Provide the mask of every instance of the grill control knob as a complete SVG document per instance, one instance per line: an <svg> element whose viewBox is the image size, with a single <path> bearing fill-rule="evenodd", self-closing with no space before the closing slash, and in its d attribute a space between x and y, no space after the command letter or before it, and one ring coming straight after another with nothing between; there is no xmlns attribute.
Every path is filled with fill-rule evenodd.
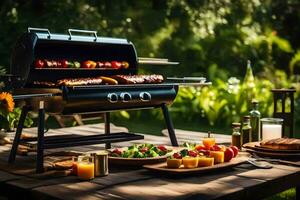
<svg viewBox="0 0 300 200"><path fill-rule="evenodd" d="M120 95L120 99L121 97L122 102L127 102L131 100L132 98L131 94L127 92L122 93Z"/></svg>
<svg viewBox="0 0 300 200"><path fill-rule="evenodd" d="M151 101L151 94L148 92L141 92L139 96L140 96L140 100L145 102L150 101Z"/></svg>
<svg viewBox="0 0 300 200"><path fill-rule="evenodd" d="M107 96L107 100L112 103L116 103L118 100L118 95L115 93L109 93Z"/></svg>

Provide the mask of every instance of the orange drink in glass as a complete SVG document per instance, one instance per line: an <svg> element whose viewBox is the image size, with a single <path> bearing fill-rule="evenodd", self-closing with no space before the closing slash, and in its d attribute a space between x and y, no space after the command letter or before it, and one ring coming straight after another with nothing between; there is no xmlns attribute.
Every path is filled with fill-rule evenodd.
<svg viewBox="0 0 300 200"><path fill-rule="evenodd" d="M211 149L209 148L215 145L215 138L211 137L206 137L204 138L203 138L202 142L204 146L208 149Z"/></svg>

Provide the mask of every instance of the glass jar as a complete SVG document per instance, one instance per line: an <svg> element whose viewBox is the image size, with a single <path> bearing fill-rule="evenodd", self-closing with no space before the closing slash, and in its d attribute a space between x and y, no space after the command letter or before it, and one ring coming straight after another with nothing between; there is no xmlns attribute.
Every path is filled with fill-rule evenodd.
<svg viewBox="0 0 300 200"><path fill-rule="evenodd" d="M252 128L250 124L250 116L244 116L243 118L243 122L241 134L241 146L246 143L248 143L252 141Z"/></svg>
<svg viewBox="0 0 300 200"><path fill-rule="evenodd" d="M268 140L272 139L281 138L282 136L283 128L282 130L283 122L284 120L280 118L262 118L261 121L261 136L262 140Z"/></svg>
<svg viewBox="0 0 300 200"><path fill-rule="evenodd" d="M240 150L241 148L241 135L240 130L241 124L239 123L232 123L232 146L235 146L239 148Z"/></svg>
<svg viewBox="0 0 300 200"><path fill-rule="evenodd" d="M79 178L79 179L84 180L90 180L94 178L94 157L88 155L78 156L77 167L77 174Z"/></svg>

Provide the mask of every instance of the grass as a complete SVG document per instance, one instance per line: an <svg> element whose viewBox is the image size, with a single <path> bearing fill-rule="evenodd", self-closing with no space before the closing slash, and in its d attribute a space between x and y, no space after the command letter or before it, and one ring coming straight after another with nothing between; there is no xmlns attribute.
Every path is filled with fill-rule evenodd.
<svg viewBox="0 0 300 200"><path fill-rule="evenodd" d="M280 193L267 198L264 200L296 200L296 192L295 188L291 188L293 189L290 189Z"/></svg>

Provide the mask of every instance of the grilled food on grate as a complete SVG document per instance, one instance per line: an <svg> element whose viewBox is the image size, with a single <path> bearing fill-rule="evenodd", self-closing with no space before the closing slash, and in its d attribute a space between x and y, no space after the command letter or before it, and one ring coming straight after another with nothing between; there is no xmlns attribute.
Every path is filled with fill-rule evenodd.
<svg viewBox="0 0 300 200"><path fill-rule="evenodd" d="M78 78L68 79L64 79L57 81L57 85L62 86L71 86L88 85L97 85L102 83L102 79L99 77L95 78Z"/></svg>
<svg viewBox="0 0 300 200"><path fill-rule="evenodd" d="M290 138L276 138L278 139L274 139L263 141L260 143L261 147L263 147L273 149L278 149L295 150L300 150L300 139Z"/></svg>
<svg viewBox="0 0 300 200"><path fill-rule="evenodd" d="M158 75L155 74L151 75L116 75L111 77L99 76L101 77L91 78L70 78L58 80L56 83L47 81L34 81L34 85L37 86L55 87L58 86L71 86L92 85L97 85L104 84L108 85L127 84L156 84L161 83L165 80L164 79L162 75Z"/></svg>
<svg viewBox="0 0 300 200"><path fill-rule="evenodd" d="M117 80L119 83L124 84L143 84L147 83L150 84L160 83L164 81L164 79L162 75L152 74L154 75L116 75L112 77Z"/></svg>
<svg viewBox="0 0 300 200"><path fill-rule="evenodd" d="M55 87L58 85L56 83L48 81L35 81L32 83L36 86L42 86L51 87Z"/></svg>

